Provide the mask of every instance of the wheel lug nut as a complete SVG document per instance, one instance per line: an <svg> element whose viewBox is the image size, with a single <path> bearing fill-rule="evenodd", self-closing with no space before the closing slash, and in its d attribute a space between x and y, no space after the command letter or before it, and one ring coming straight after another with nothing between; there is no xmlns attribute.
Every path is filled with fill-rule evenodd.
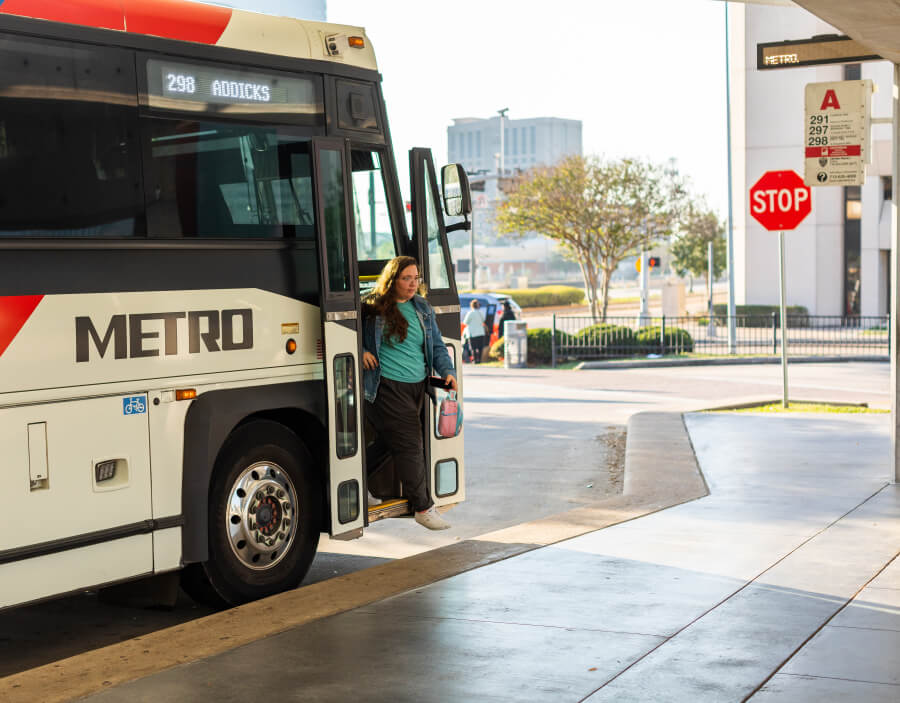
<svg viewBox="0 0 900 703"><path fill-rule="evenodd" d="M262 491L258 491L260 492L257 492L255 497L257 501L262 501L265 497L264 493Z"/></svg>
<svg viewBox="0 0 900 703"><path fill-rule="evenodd" d="M250 507L249 512L251 515L255 515L257 511L257 508L256 504L254 504Z"/></svg>
<svg viewBox="0 0 900 703"><path fill-rule="evenodd" d="M284 491L279 489L276 494L279 499L281 499L285 496Z"/></svg>
<svg viewBox="0 0 900 703"><path fill-rule="evenodd" d="M272 495L273 494L275 490L272 486L268 486L266 492L268 495Z"/></svg>

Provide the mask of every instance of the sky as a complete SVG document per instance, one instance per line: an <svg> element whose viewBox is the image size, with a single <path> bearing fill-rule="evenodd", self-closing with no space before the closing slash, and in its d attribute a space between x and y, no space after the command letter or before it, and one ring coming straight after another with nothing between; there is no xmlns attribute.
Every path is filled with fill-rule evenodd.
<svg viewBox="0 0 900 703"><path fill-rule="evenodd" d="M639 156L663 163L674 157L679 170L690 178L694 188L723 218L727 213L727 184L724 3L705 0L556 0L547 3L533 0L459 0L437 3L420 0L327 0L328 22L364 26L376 52L398 164L404 164L410 146L432 147L437 165L447 162L447 128L455 117L491 117L507 106L509 118L560 117L583 121L583 153L613 158Z"/></svg>

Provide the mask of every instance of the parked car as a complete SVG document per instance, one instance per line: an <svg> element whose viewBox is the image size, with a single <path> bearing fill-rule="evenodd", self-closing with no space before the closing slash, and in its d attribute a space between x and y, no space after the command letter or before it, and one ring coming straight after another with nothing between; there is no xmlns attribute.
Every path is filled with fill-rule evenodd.
<svg viewBox="0 0 900 703"><path fill-rule="evenodd" d="M476 298L480 304L480 310L484 316L486 325L490 331L490 342L487 348L503 336L503 331L499 329L499 320L502 314L502 303L508 299L517 320L522 319L522 309L509 295L497 293L459 293L460 307L461 331L465 333L465 325L461 324L470 308L471 301Z"/></svg>

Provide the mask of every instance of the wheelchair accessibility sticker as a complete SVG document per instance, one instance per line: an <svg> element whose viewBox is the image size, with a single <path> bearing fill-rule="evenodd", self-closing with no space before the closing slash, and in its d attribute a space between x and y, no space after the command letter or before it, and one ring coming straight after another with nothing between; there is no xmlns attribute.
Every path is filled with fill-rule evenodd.
<svg viewBox="0 0 900 703"><path fill-rule="evenodd" d="M123 397L123 415L133 415L146 413L146 401L144 396Z"/></svg>

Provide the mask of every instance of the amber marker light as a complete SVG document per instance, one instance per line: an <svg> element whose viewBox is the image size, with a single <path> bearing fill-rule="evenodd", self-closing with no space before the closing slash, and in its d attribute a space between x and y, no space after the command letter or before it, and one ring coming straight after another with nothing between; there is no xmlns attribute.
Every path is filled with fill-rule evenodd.
<svg viewBox="0 0 900 703"><path fill-rule="evenodd" d="M177 401L186 400L191 400L197 398L197 391L194 389L180 389L175 391L175 398Z"/></svg>
<svg viewBox="0 0 900 703"><path fill-rule="evenodd" d="M288 354L294 354L297 349L297 342L293 339L289 339L286 343L286 350Z"/></svg>
<svg viewBox="0 0 900 703"><path fill-rule="evenodd" d="M357 36L350 36L348 39L348 43L350 47L354 48L361 49L365 48L365 41L363 37Z"/></svg>

